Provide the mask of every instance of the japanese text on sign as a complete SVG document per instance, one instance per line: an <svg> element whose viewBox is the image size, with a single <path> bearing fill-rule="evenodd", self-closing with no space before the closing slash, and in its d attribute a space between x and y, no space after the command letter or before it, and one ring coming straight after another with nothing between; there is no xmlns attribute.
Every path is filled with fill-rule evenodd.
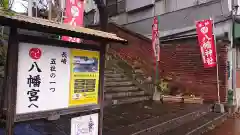
<svg viewBox="0 0 240 135"><path fill-rule="evenodd" d="M96 113L94 114L86 115L78 117L72 118L71 121L71 135L97 135L99 134L98 129L98 119L99 115Z"/></svg>
<svg viewBox="0 0 240 135"><path fill-rule="evenodd" d="M205 20L201 21L198 21L196 24L196 29L198 37L198 40L202 57L203 63L205 68L213 67L216 66L216 53L214 40L213 31L213 25L212 20Z"/></svg>
<svg viewBox="0 0 240 135"><path fill-rule="evenodd" d="M39 88L41 83L41 78L40 74L42 71L39 67L36 61L34 62L33 62L29 70L27 71L30 73L29 77L27 79L27 83L29 87L29 90L27 92L28 97L30 104L29 102L28 108L34 107L36 108L40 107L37 104L39 97L38 92L39 94L40 90ZM36 60L40 58L41 56L41 50L38 48L31 48L29 51L29 56L34 60ZM30 74L32 73L31 72L32 70L36 70L38 74L34 76Z"/></svg>
<svg viewBox="0 0 240 135"><path fill-rule="evenodd" d="M24 43L20 43L19 47L18 58L19 56L18 63L18 70L17 89L17 93L16 114L32 113L42 111L52 110L64 108L67 108L69 103L69 90L70 70L69 57L70 49L61 47L49 46L36 44Z"/></svg>
<svg viewBox="0 0 240 135"><path fill-rule="evenodd" d="M67 57L68 57L66 52L62 52L62 57L61 62L64 64L68 63L67 62Z"/></svg>
<svg viewBox="0 0 240 135"><path fill-rule="evenodd" d="M50 83L51 87L50 86L50 91L55 92L55 87L52 85L56 85L56 81L53 79L56 78L56 58L52 58L50 62L50 72L51 70L50 77L51 79L49 83Z"/></svg>
<svg viewBox="0 0 240 135"><path fill-rule="evenodd" d="M98 51L94 51L75 49L60 47L43 45L27 43L20 43L19 47L18 62L17 97L16 110L16 114L22 114L39 112L53 110L68 108L68 107L94 104L98 104L98 93L99 71L99 60L100 54Z"/></svg>

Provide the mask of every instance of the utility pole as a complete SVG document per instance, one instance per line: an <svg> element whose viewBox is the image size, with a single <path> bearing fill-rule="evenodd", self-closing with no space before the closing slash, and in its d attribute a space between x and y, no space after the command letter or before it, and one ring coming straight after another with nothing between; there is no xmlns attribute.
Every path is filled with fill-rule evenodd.
<svg viewBox="0 0 240 135"><path fill-rule="evenodd" d="M231 7L232 7L231 11L232 25L232 43L231 47L232 51L232 81L233 97L233 104L236 105L237 105L236 92L236 67L237 69L236 64L237 59L236 55L237 49L235 41L235 25L236 15L238 10L238 6L237 2L234 1L236 0L232 0L231 3Z"/></svg>

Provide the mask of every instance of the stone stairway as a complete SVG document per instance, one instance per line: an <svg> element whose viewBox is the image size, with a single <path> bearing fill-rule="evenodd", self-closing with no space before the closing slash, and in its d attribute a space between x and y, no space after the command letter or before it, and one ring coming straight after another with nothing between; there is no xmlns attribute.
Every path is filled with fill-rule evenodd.
<svg viewBox="0 0 240 135"><path fill-rule="evenodd" d="M148 94L141 88L135 84L134 85L134 81L127 76L124 72L113 67L112 67L105 70L105 101L106 105L114 105L119 104L132 103L146 100L150 100L151 98L150 94Z"/></svg>

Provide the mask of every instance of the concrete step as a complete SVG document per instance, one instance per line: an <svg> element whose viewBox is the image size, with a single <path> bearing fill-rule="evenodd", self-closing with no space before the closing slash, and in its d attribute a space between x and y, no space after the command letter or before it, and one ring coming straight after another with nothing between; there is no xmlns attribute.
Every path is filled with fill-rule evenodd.
<svg viewBox="0 0 240 135"><path fill-rule="evenodd" d="M118 72L114 70L113 70L105 70L104 73L107 74L113 74Z"/></svg>
<svg viewBox="0 0 240 135"><path fill-rule="evenodd" d="M134 96L130 97L118 98L111 100L105 100L105 103L107 103L107 105L115 105L126 104L138 102L148 100L152 99L151 98L151 96L145 95L141 96Z"/></svg>
<svg viewBox="0 0 240 135"><path fill-rule="evenodd" d="M127 92L131 91L135 91L140 89L139 88L135 86L124 86L122 87L105 87L105 92L124 92L129 91Z"/></svg>
<svg viewBox="0 0 240 135"><path fill-rule="evenodd" d="M134 72L140 74L144 74L144 71L140 69L135 69Z"/></svg>
<svg viewBox="0 0 240 135"><path fill-rule="evenodd" d="M127 92L129 91L125 92L106 92L105 94L105 98L106 100L118 98L123 97L139 96L141 96L145 95L145 92L141 90L136 90L138 91L133 91Z"/></svg>
<svg viewBox="0 0 240 135"><path fill-rule="evenodd" d="M105 87L113 87L126 86L133 86L134 85L132 81L122 81L120 82L107 82L105 83Z"/></svg>
<svg viewBox="0 0 240 135"><path fill-rule="evenodd" d="M124 73L124 72L116 69L113 69L109 70L105 70L104 73L107 74L120 73Z"/></svg>
<svg viewBox="0 0 240 135"><path fill-rule="evenodd" d="M118 73L115 73L111 74L105 74L104 76L107 78L120 78L126 76L123 74Z"/></svg>
<svg viewBox="0 0 240 135"><path fill-rule="evenodd" d="M113 78L109 78L105 77L105 81L106 83L111 82L117 82L126 81L130 81L130 79L126 77Z"/></svg>

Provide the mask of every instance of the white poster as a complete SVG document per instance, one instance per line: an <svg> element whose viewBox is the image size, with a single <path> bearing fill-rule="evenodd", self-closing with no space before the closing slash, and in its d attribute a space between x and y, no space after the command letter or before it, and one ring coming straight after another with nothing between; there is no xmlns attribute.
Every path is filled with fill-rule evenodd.
<svg viewBox="0 0 240 135"><path fill-rule="evenodd" d="M19 46L18 63L17 86L17 97L16 114L20 114L36 112L42 111L51 110L62 108L67 108L69 101L69 92L70 70L69 58L70 50L71 49L67 48L50 46L33 44L27 43L20 43Z"/></svg>
<svg viewBox="0 0 240 135"><path fill-rule="evenodd" d="M92 114L78 117L74 118L71 119L71 135L98 135L98 113L94 113L96 114Z"/></svg>

